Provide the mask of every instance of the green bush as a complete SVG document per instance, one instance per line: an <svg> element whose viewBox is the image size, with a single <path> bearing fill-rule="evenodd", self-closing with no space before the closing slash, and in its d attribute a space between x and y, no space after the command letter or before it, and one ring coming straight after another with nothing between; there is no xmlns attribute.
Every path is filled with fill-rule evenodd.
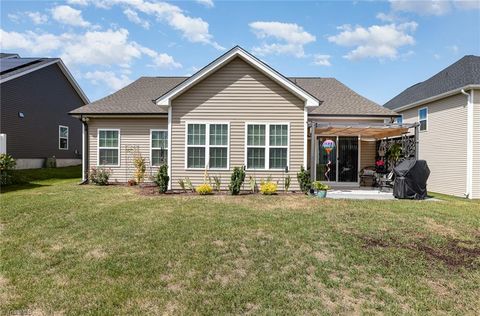
<svg viewBox="0 0 480 316"><path fill-rule="evenodd" d="M13 184L15 182L13 173L16 165L16 161L10 155L6 154L0 154L0 185L5 186Z"/></svg>
<svg viewBox="0 0 480 316"><path fill-rule="evenodd" d="M235 167L232 174L231 179L229 186L229 190L232 195L237 195L240 193L241 187L245 179L245 171L240 167Z"/></svg>
<svg viewBox="0 0 480 316"><path fill-rule="evenodd" d="M213 183L215 191L220 192L221 188L221 177L219 176L213 176Z"/></svg>
<svg viewBox="0 0 480 316"><path fill-rule="evenodd" d="M109 169L103 168L92 168L89 175L89 180L93 183L97 185L108 185L108 182L111 172Z"/></svg>
<svg viewBox="0 0 480 316"><path fill-rule="evenodd" d="M47 158L46 157L45 163L45 167L48 168L56 168L57 166L56 162L56 158L54 155L53 157Z"/></svg>
<svg viewBox="0 0 480 316"><path fill-rule="evenodd" d="M328 185L324 184L319 181L315 181L313 182L312 183L312 187L316 190L328 190L331 188Z"/></svg>
<svg viewBox="0 0 480 316"><path fill-rule="evenodd" d="M305 170L303 166L302 166L300 170L297 174L297 178L300 188L301 191L305 193L308 193L312 186L312 184L310 178L310 174L308 170Z"/></svg>
<svg viewBox="0 0 480 316"><path fill-rule="evenodd" d="M284 191L287 192L288 192L291 184L291 176L289 175L287 175L284 180Z"/></svg>
<svg viewBox="0 0 480 316"><path fill-rule="evenodd" d="M164 164L160 166L156 175L154 181L158 187L160 193L166 193L168 189L168 186L170 178L168 174L168 164Z"/></svg>

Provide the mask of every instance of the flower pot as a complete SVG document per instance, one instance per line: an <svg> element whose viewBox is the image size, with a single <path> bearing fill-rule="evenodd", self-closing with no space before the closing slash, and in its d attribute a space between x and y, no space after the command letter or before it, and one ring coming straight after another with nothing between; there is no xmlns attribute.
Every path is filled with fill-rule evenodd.
<svg viewBox="0 0 480 316"><path fill-rule="evenodd" d="M326 190L316 190L315 195L319 198L326 198L327 192Z"/></svg>

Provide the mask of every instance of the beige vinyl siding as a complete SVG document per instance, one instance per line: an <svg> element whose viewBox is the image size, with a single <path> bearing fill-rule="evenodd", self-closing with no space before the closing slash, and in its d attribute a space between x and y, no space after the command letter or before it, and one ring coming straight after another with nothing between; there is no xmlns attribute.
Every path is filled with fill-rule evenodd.
<svg viewBox="0 0 480 316"><path fill-rule="evenodd" d="M157 169L150 166L150 129L167 129L168 125L167 118L156 118L152 119L144 118L91 118L89 122L89 161L90 167L96 167L98 163L97 154L98 156L98 129L120 129L120 166L116 167L108 167L111 171L110 182L125 182L133 178L134 168L132 162L132 156L127 153L128 146L138 146L139 151L146 160L147 164L146 181L150 181L149 176L154 174Z"/></svg>
<svg viewBox="0 0 480 316"><path fill-rule="evenodd" d="M431 172L428 182L428 190L431 191L463 197L466 189L467 151L467 99L465 95L458 94L440 100L423 105L401 112L406 123L418 122L418 109L428 106L428 121L427 131L419 132L419 158L426 160Z"/></svg>
<svg viewBox="0 0 480 316"><path fill-rule="evenodd" d="M236 58L226 65L172 101L172 184L174 189L179 189L178 180L189 176L195 186L203 182L204 170L186 170L185 165L186 158L185 141L186 121L200 121L209 123L222 122L230 122L230 157L229 165L231 170L223 171L209 171L210 176L220 176L222 181L222 189L227 189L233 167L237 166L242 167L245 163L245 122L252 122L264 123L283 122L290 123L289 138L290 143L289 158L290 175L292 179L291 189L299 189L295 174L303 163L304 151L304 102L254 68L240 58ZM270 176L280 184L279 189L283 188L284 178L284 172L276 170L254 171L247 171L245 188L248 188L248 178L251 174L259 181Z"/></svg>
<svg viewBox="0 0 480 316"><path fill-rule="evenodd" d="M360 154L360 172L363 168L368 167L375 166L376 150L376 142L374 141L361 141Z"/></svg>
<svg viewBox="0 0 480 316"><path fill-rule="evenodd" d="M473 97L474 105L474 116L473 145L473 180L472 197L478 199L480 198L480 90L474 90L474 99Z"/></svg>

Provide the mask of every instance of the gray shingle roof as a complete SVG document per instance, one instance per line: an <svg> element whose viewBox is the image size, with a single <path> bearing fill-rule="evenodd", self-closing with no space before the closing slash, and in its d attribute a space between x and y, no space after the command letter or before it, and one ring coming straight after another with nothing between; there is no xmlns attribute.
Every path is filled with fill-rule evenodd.
<svg viewBox="0 0 480 316"><path fill-rule="evenodd" d="M186 77L140 77L139 79L114 93L96 101L76 109L70 112L72 114L166 114L166 111L151 101L168 91L188 78Z"/></svg>
<svg viewBox="0 0 480 316"><path fill-rule="evenodd" d="M391 110L387 109L364 97L358 94L334 78L298 78L292 77L291 80L322 102L320 106L313 109L309 114L316 115L332 115L385 116L395 116L397 114Z"/></svg>
<svg viewBox="0 0 480 316"><path fill-rule="evenodd" d="M166 111L153 103L151 102L188 78L186 77L141 77L133 83L106 97L94 102L74 110L70 114L165 114ZM293 77L289 79L303 89L324 103L309 113L316 115L374 115L387 116L396 115L396 113L377 104L359 95L337 80L332 78L299 78Z"/></svg>
<svg viewBox="0 0 480 316"><path fill-rule="evenodd" d="M384 106L391 109L395 109L421 100L470 85L480 85L480 56L467 55L430 78L422 82L416 84L408 88L387 102Z"/></svg>

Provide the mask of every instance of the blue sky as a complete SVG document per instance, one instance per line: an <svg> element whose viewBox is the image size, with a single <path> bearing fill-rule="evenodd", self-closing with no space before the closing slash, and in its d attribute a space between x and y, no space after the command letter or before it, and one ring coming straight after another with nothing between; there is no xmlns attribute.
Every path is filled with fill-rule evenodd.
<svg viewBox="0 0 480 316"><path fill-rule="evenodd" d="M111 93L141 76L190 75L233 46L239 45L253 53L286 76L304 76L335 77L362 95L382 104L409 86L425 79L467 54L480 55L480 0L462 1L409 1L405 0L387 1L221 1L209 0L187 1L123 0L71 0L67 1L1 1L0 49L4 52L17 52L22 56L61 57L92 101Z"/></svg>

